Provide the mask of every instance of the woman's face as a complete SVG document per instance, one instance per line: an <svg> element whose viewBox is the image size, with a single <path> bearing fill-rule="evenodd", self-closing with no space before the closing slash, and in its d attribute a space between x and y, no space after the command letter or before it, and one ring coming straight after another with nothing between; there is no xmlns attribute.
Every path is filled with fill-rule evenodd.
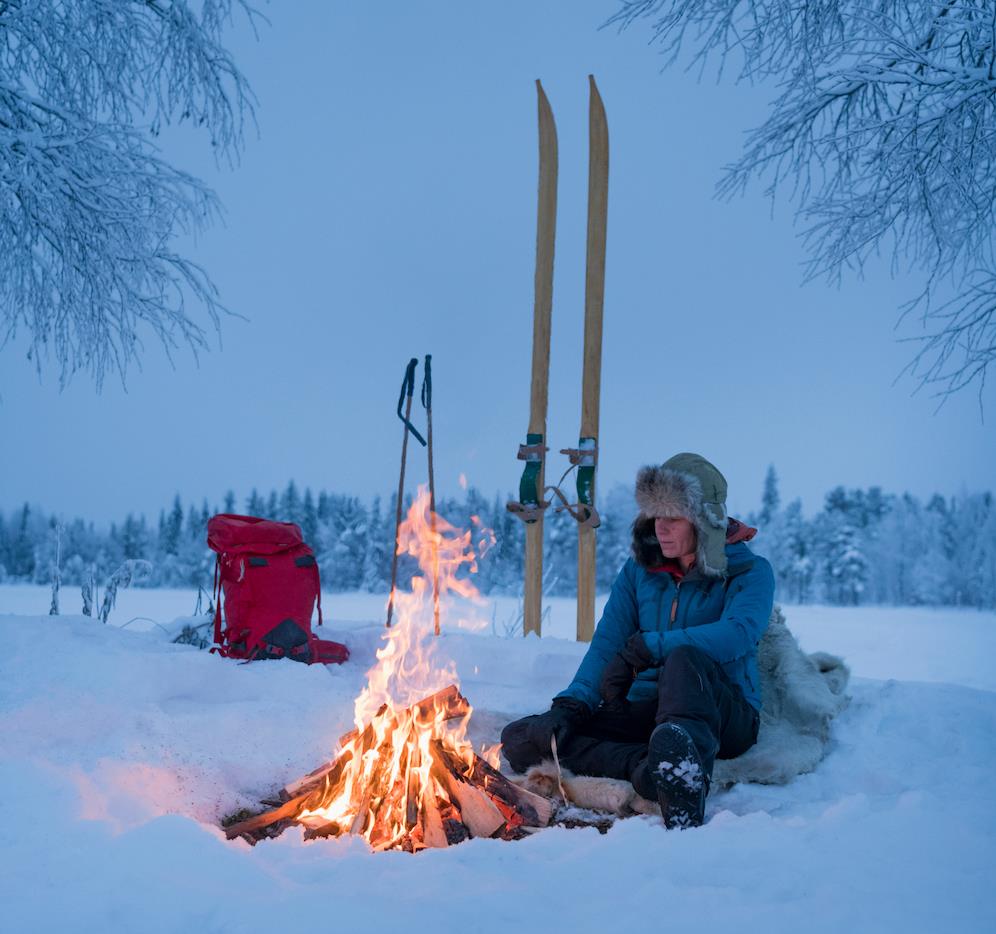
<svg viewBox="0 0 996 934"><path fill-rule="evenodd" d="M664 556L668 558L677 558L695 553L696 548L696 535L694 526L690 521L684 518L668 518L658 517L654 520L655 534Z"/></svg>

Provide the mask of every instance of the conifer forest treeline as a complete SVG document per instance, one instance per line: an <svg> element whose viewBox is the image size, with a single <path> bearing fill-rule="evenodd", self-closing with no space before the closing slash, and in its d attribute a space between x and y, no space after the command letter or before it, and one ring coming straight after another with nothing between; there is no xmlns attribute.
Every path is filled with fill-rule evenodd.
<svg viewBox="0 0 996 934"><path fill-rule="evenodd" d="M773 562L780 601L790 603L937 605L996 608L996 503L991 493L934 496L925 502L908 494L887 494L879 488L830 490L817 514L806 517L798 500L782 505L774 468L766 475L760 511L739 517L760 529L750 547ZM104 529L85 519L57 517L29 504L0 515L0 582L51 583L57 573L63 585L104 584L124 562L136 559L149 562L139 586L212 588L214 555L206 546L206 522L215 512L239 512L298 523L318 558L324 590L386 592L389 587L395 512L394 496L366 502L351 495L303 490L291 481L282 492L253 493L241 501L230 491L219 504L184 504L179 497L153 521L132 513ZM484 593L521 593L524 531L521 522L505 510L506 496L487 497L471 487L462 497L439 500L437 512L458 529L484 526L494 531L494 541L480 556L474 583ZM630 551L631 524L635 511L631 489L621 485L601 496L598 541L598 589L607 591ZM550 508L546 522L545 591L550 595L574 595L576 587L576 532L573 518ZM400 561L399 581L404 586L415 569L408 559Z"/></svg>

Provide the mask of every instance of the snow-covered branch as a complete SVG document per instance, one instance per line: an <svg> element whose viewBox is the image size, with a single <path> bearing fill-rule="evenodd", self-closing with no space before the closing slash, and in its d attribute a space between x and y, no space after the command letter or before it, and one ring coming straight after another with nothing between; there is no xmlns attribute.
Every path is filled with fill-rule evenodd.
<svg viewBox="0 0 996 934"><path fill-rule="evenodd" d="M247 83L220 42L221 31L235 6L254 19L255 13L241 0L204 0L197 16L185 0L3 0L0 4L0 254L0 348L23 333L37 368L53 357L64 383L81 368L90 371L98 387L108 370L123 375L141 350L143 334L153 334L169 353L184 344L196 351L207 347L206 329L189 315L188 304L201 305L216 330L224 309L206 272L170 247L176 235L202 228L220 209L213 193L193 177L172 167L158 155L152 138L165 123L188 121L207 130L217 156L235 160L242 145L245 121L254 119L254 102Z"/></svg>
<svg viewBox="0 0 996 934"><path fill-rule="evenodd" d="M753 179L763 179L769 196L788 188L796 202L809 255L808 275L838 278L844 269L856 269L885 250L891 257L893 272L907 266L924 270L928 285L914 305L920 311L927 334L909 370L943 395L976 383L981 388L996 349L994 302L980 300L979 281L991 282L996 270L993 236L996 214L996 4L977 2L930 3L783 0L625 0L613 20L625 26L643 17L652 19L655 37L671 61L685 48L695 62L738 60L740 79L774 79L781 89L766 121L749 134L744 152L718 184L721 195L740 193Z"/></svg>

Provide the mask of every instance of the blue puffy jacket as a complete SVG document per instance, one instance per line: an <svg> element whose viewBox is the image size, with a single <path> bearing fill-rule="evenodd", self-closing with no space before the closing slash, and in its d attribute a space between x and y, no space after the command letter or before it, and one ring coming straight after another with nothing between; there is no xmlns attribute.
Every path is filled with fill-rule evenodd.
<svg viewBox="0 0 996 934"><path fill-rule="evenodd" d="M682 645L696 646L719 663L730 680L741 687L747 702L760 711L761 701L756 649L772 613L775 586L773 573L767 560L753 554L743 542L725 545L728 566L726 578L706 577L693 570L677 584L669 573L649 570L630 558L619 572L589 648L571 684L559 696L579 699L594 709L601 703L598 687L605 665L639 629L652 655L660 664L671 650ZM633 701L657 698L657 667L640 672L627 697Z"/></svg>

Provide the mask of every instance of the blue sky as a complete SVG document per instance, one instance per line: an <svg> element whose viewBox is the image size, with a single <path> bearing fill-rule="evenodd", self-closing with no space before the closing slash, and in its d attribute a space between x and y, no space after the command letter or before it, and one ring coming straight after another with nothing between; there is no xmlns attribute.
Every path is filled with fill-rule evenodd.
<svg viewBox="0 0 996 934"><path fill-rule="evenodd" d="M433 353L437 481L443 492L455 492L460 473L487 492L516 488L528 410L536 174L535 77L543 80L559 125L560 177L549 426L551 448L576 443L580 410L589 71L597 77L611 125L611 158L601 429L601 483L630 482L638 466L690 449L710 457L728 476L732 511L755 508L766 467L775 463L785 499L800 496L811 511L834 484L950 494L990 487L996 444L971 391L942 407L899 374L913 350L896 339L919 333L913 323L896 331L897 307L918 289L916 277L891 278L884 263L840 287L802 283L802 253L787 200L772 210L757 188L731 204L712 198L723 165L737 157L745 130L762 120L771 91L661 69L645 25L622 34L597 28L614 9L612 2L405 3L351 4L301 1L269 5L258 43L246 27L233 31L231 43L259 98L259 128L236 171L215 169L206 139L181 132L166 140L167 154L218 189L227 220L185 248L211 272L229 306L249 319L225 321L222 348L195 362L181 354L172 369L150 336L140 371L131 372L126 391L110 379L100 395L81 377L60 394L54 369L39 380L16 346L0 354L0 436L6 441L0 509L24 502L104 521L133 510L155 512L175 495L219 502L225 491L299 484L370 496L396 487L401 430L393 411L407 358ZM425 475L420 453L414 450L411 479ZM991 422L996 398L990 387L985 398ZM552 458L547 474L560 475L560 455Z"/></svg>

